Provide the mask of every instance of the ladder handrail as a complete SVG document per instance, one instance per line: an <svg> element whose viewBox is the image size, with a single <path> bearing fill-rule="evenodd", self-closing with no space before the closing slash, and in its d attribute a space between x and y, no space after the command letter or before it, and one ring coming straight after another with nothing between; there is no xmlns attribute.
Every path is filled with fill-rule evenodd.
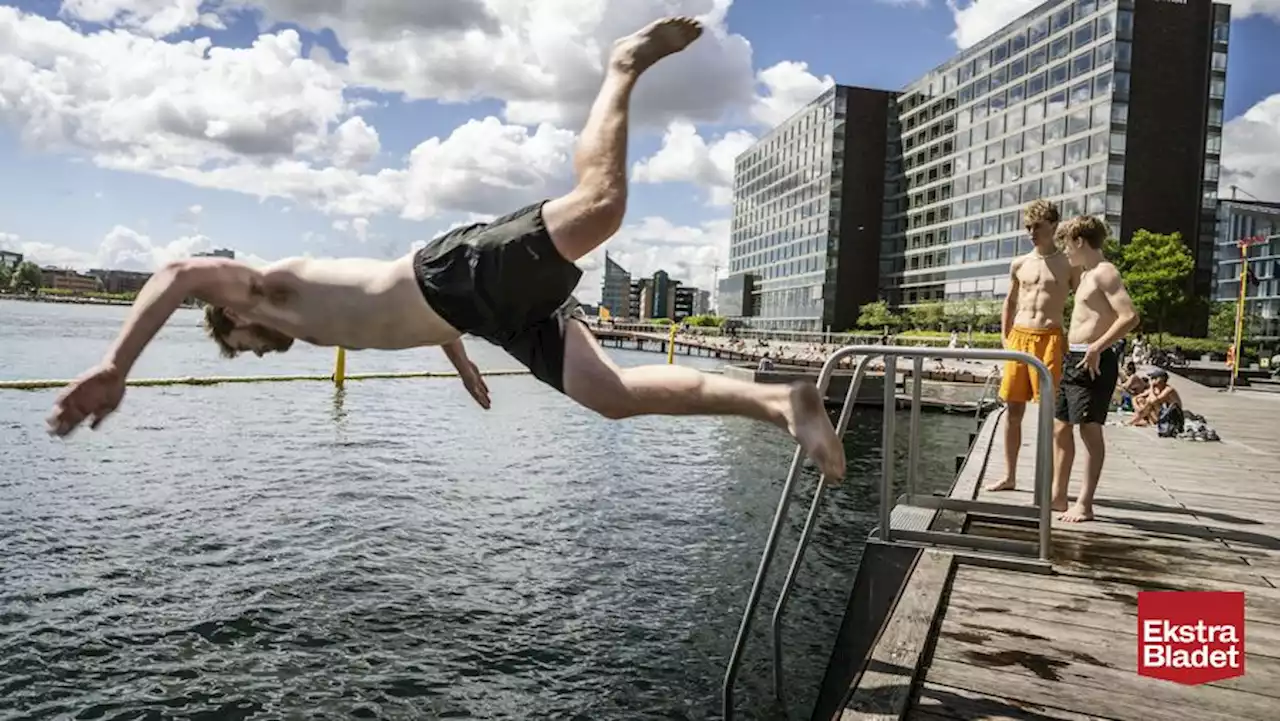
<svg viewBox="0 0 1280 721"><path fill-rule="evenodd" d="M1027 353L1002 349L976 349L853 345L840 348L831 354L822 367L817 382L820 393L825 397L831 378L843 359L853 355L862 355L841 411L841 431L847 430L847 419L857 398L854 382L859 382L870 357L884 357L884 406L880 517L880 540L891 540L890 519L896 410L896 373L898 356L915 359L912 400L912 436L917 435L923 358L940 358L1025 362L1039 375L1041 388L1054 388L1052 376L1044 362ZM797 446L779 501L731 653L722 687L723 720L734 721L733 691L754 617L804 456ZM1047 554L1051 523L1049 502L1051 495L1051 446L1054 407L1042 397L1038 422L1039 430L1035 468L1035 502L1040 508L1040 546L1042 557ZM819 481L802 534L774 614L774 681L776 694L781 688L781 615L814 524L825 484L825 477ZM909 452L908 485L913 486L918 445Z"/></svg>

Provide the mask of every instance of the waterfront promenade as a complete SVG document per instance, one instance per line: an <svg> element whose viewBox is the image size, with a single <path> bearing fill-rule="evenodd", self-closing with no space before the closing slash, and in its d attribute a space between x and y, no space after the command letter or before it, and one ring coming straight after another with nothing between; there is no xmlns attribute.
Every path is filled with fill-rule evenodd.
<svg viewBox="0 0 1280 721"><path fill-rule="evenodd" d="M1108 455L1095 505L1096 522L1083 524L1054 523L1052 575L960 564L946 551L924 551L859 681L846 699L840 719L1083 719L1245 721L1276 717L1280 694L1280 435L1275 428L1280 402L1273 394L1217 392L1173 377L1188 410L1204 415L1223 440L1217 443L1157 438L1154 429L1107 426ZM1186 686L1137 675L1137 593L1142 590L1217 590L1245 592L1246 672L1244 676L1200 686ZM1004 475L1001 412L989 417L969 460L982 470L958 490L984 500L1031 503L1036 408L1029 408L1018 469L1019 491L1000 493L980 491L983 485ZM970 525L969 532L1032 540L1035 531ZM1078 441L1071 495L1078 491L1084 459Z"/></svg>

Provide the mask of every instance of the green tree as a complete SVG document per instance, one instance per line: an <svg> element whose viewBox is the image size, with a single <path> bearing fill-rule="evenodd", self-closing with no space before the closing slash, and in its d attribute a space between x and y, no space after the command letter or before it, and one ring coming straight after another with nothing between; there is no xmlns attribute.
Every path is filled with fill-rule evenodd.
<svg viewBox="0 0 1280 721"><path fill-rule="evenodd" d="M34 262L24 261L17 266L12 273L9 286L14 290L20 292L33 293L41 287L43 280L41 270Z"/></svg>
<svg viewBox="0 0 1280 721"><path fill-rule="evenodd" d="M907 322L914 328L922 330L936 331L942 329L946 321L946 314L944 304L937 302L928 302L912 306L907 309Z"/></svg>
<svg viewBox="0 0 1280 721"><path fill-rule="evenodd" d="M1237 301L1232 301L1214 302L1209 319L1209 338L1231 344L1235 337ZM1255 310L1246 303L1243 329L1245 339L1253 335L1261 328L1262 320Z"/></svg>
<svg viewBox="0 0 1280 721"><path fill-rule="evenodd" d="M1121 271L1127 290L1144 322L1151 321L1157 334L1162 335L1167 322L1177 314L1193 310L1195 305L1186 291L1187 280L1194 268L1194 260L1179 233L1161 234L1138 229L1130 242L1122 247L1120 253L1123 262L1116 265Z"/></svg>
<svg viewBox="0 0 1280 721"><path fill-rule="evenodd" d="M857 323L858 328L869 329L878 328L887 331L898 327L902 319L890 309L886 301L881 300L866 304L861 307Z"/></svg>
<svg viewBox="0 0 1280 721"><path fill-rule="evenodd" d="M12 281L12 269L7 265L0 262L0 290L7 290L10 288Z"/></svg>

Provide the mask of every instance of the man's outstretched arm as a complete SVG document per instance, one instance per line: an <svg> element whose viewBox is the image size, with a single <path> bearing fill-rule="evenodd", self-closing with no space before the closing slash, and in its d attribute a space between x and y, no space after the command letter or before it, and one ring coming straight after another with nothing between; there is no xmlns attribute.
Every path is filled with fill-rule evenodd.
<svg viewBox="0 0 1280 721"><path fill-rule="evenodd" d="M115 368L122 376L126 376L144 349L187 297L194 297L212 304L244 312L252 309L263 296L261 274L245 264L228 259L198 258L171 262L151 277L139 293L132 307L132 312L104 358L104 363Z"/></svg>

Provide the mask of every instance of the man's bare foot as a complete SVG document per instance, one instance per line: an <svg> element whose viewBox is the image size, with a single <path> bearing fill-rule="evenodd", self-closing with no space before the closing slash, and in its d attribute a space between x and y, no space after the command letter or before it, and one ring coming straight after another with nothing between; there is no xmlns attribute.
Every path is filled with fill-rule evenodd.
<svg viewBox="0 0 1280 721"><path fill-rule="evenodd" d="M846 467L846 458L842 442L831 423L821 396L816 385L812 383L798 382L791 385L789 407L785 412L788 432L794 437L808 457L812 459L830 483L844 478Z"/></svg>
<svg viewBox="0 0 1280 721"><path fill-rule="evenodd" d="M1006 478L998 482L985 485L984 490L991 492L996 492L1014 490L1016 489L1016 479L1012 478Z"/></svg>
<svg viewBox="0 0 1280 721"><path fill-rule="evenodd" d="M1091 507L1076 503L1072 508L1060 516L1059 520L1069 523L1074 523L1085 522L1094 520L1094 516Z"/></svg>
<svg viewBox="0 0 1280 721"><path fill-rule="evenodd" d="M633 34L619 39L615 42L610 61L611 70L638 75L666 56L676 53L686 48L702 34L703 30L701 23L692 17L681 16L663 18L655 21Z"/></svg>

